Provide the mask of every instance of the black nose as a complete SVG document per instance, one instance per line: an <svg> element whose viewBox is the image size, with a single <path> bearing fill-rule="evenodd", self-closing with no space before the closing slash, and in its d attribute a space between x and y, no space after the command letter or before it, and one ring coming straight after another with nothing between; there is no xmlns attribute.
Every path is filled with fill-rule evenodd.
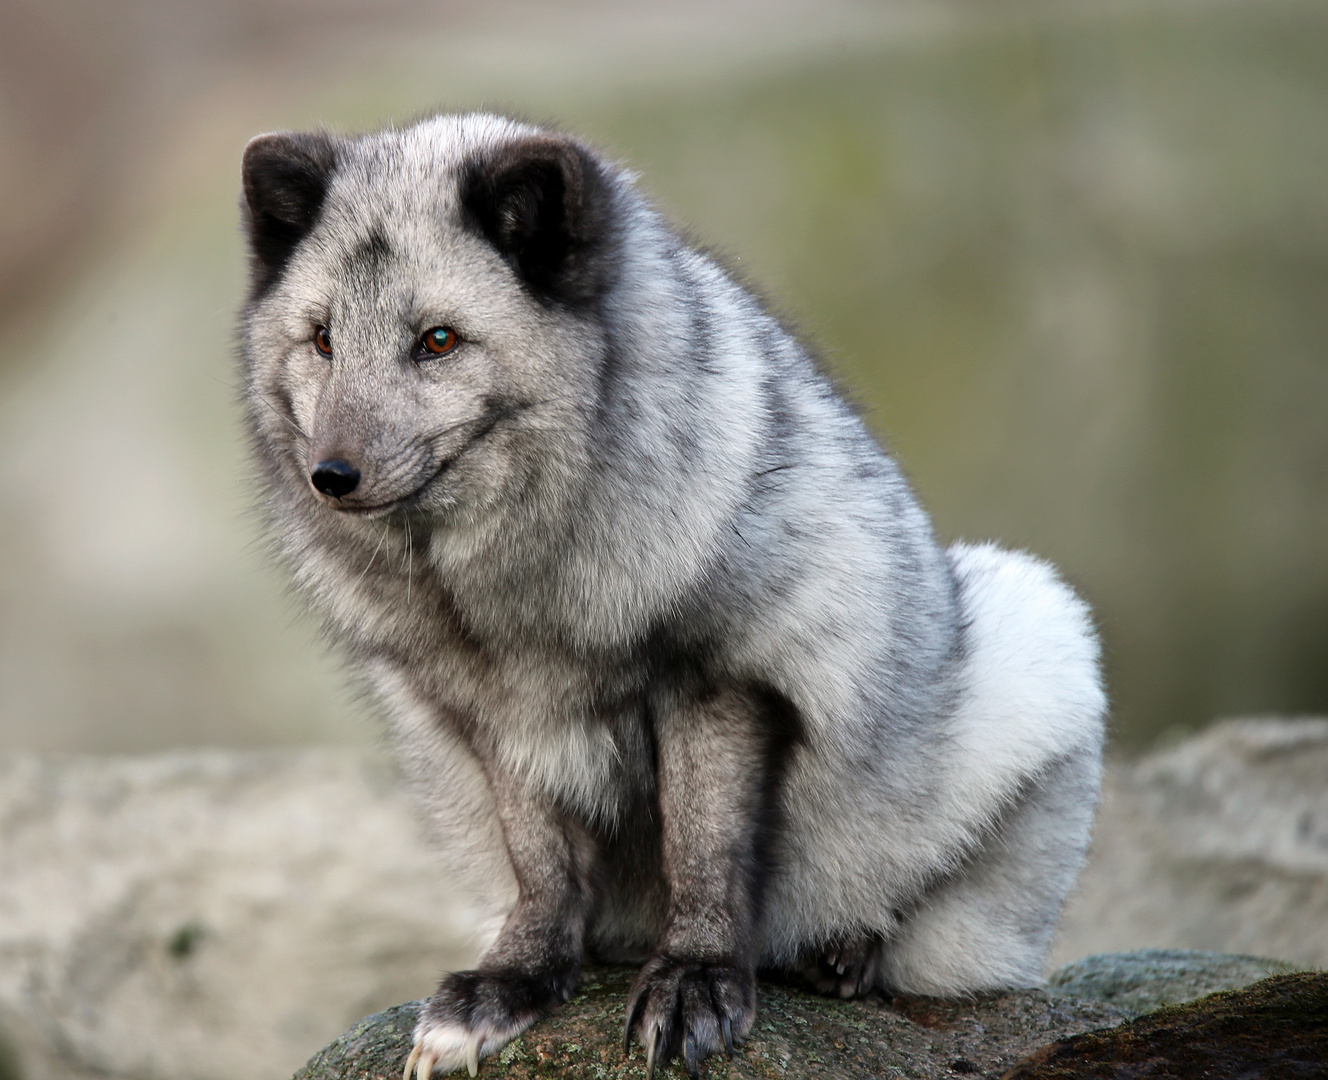
<svg viewBox="0 0 1328 1080"><path fill-rule="evenodd" d="M330 459L319 462L311 472L311 482L318 491L333 498L340 498L350 493L358 486L361 475L358 469L346 461L339 459Z"/></svg>

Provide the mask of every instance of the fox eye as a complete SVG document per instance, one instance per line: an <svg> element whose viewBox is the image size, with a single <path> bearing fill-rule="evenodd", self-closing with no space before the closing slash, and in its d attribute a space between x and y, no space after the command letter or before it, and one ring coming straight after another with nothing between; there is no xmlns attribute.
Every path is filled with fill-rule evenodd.
<svg viewBox="0 0 1328 1080"><path fill-rule="evenodd" d="M418 352L421 359L427 359L434 356L439 356L449 353L458 345L460 340L456 332L452 328L439 326L429 329L423 334L418 347Z"/></svg>
<svg viewBox="0 0 1328 1080"><path fill-rule="evenodd" d="M332 355L332 347L329 330L323 326L317 326L314 332L313 341L318 352L324 356L329 357Z"/></svg>

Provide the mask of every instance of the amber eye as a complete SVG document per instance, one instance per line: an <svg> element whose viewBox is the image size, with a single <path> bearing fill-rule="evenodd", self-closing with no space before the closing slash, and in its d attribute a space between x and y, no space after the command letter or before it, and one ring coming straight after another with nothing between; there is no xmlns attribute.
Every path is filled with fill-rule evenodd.
<svg viewBox="0 0 1328 1080"><path fill-rule="evenodd" d="M421 354L425 357L443 355L450 352L456 347L460 340L455 331L450 328L438 326L425 332L420 341Z"/></svg>
<svg viewBox="0 0 1328 1080"><path fill-rule="evenodd" d="M316 348L323 356L330 357L332 354L332 346L329 332L327 328L323 326L318 326L315 330L313 339Z"/></svg>

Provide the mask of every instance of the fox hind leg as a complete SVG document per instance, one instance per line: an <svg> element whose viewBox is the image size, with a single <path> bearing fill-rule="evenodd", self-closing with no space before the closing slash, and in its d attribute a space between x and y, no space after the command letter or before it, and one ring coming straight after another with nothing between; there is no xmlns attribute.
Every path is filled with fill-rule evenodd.
<svg viewBox="0 0 1328 1080"><path fill-rule="evenodd" d="M880 985L906 993L949 997L975 991L1041 984L1045 962L1063 905L1085 857L1100 779L1100 762L1095 745L1066 755L1047 768L999 823L987 844L968 863L926 895L880 952Z"/></svg>
<svg viewBox="0 0 1328 1080"><path fill-rule="evenodd" d="M844 998L859 997L876 987L879 983L885 945L884 938L878 934L865 933L859 936L840 939L806 954L798 967L800 975L819 993Z"/></svg>

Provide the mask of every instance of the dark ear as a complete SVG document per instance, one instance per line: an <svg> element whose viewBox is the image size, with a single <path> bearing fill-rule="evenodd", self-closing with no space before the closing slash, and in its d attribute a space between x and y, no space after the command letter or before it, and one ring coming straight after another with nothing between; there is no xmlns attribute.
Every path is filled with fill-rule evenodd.
<svg viewBox="0 0 1328 1080"><path fill-rule="evenodd" d="M274 133L254 137L244 150L242 170L248 232L252 253L252 286L255 297L266 291L281 273L297 243L307 235L317 220L336 161L336 145L328 135L316 134Z"/></svg>
<svg viewBox="0 0 1328 1080"><path fill-rule="evenodd" d="M556 300L575 305L588 302L602 290L607 274L610 187L602 166L586 149L570 138L541 134L512 142L471 162L461 179L461 204L472 223L505 258L532 292L544 302Z"/></svg>

